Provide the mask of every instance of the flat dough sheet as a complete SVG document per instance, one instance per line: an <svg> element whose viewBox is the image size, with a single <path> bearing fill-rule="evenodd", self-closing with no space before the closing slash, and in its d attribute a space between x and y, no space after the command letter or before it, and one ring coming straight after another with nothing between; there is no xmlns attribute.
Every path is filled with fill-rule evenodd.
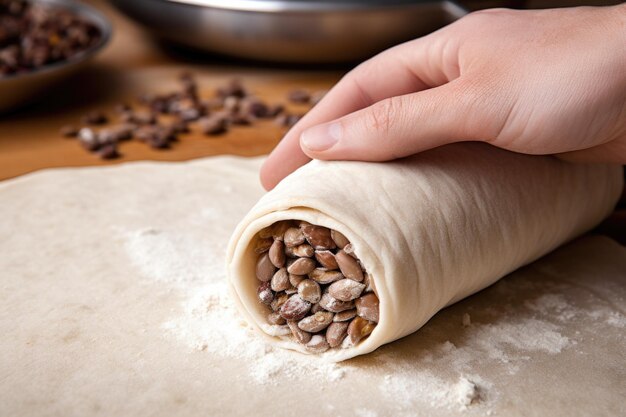
<svg viewBox="0 0 626 417"><path fill-rule="evenodd" d="M625 416L623 393L626 372L624 360L626 277L626 248L604 237L584 237L441 312L416 333L365 356L334 365L298 353L272 348L245 324L232 305L224 270L225 246L234 227L262 194L256 175L261 160L219 156L187 163L136 163L104 168L61 169L39 172L0 184L0 333L0 416L194 416L198 415L261 416L315 415L339 417L485 415L528 416Z"/></svg>

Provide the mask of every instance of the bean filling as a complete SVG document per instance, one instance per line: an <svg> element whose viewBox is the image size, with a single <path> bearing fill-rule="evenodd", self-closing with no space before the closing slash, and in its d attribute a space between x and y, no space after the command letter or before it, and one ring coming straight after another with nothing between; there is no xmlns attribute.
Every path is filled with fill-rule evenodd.
<svg viewBox="0 0 626 417"><path fill-rule="evenodd" d="M289 334L298 343L303 344L311 353L321 353L333 348L356 345L371 334L379 319L379 301L371 286L371 278L354 252L348 239L340 232L306 222L305 221L279 221L257 233L255 251L258 255L256 265L256 277L259 282L257 291L259 302L267 306L267 320L270 325L281 327L284 331L276 334Z"/></svg>

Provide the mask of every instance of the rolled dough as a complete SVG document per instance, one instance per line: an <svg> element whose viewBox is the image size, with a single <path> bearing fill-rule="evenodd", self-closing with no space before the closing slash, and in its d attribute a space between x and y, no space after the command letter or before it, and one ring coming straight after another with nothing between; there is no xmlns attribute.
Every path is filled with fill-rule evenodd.
<svg viewBox="0 0 626 417"><path fill-rule="evenodd" d="M476 143L464 143L442 147L401 160L378 164L350 161L313 161L286 178L273 190L263 197L240 223L233 235L227 257L230 278L242 311L261 332L267 328L267 307L258 302L255 269L257 256L254 252L255 238L260 230L280 220L297 219L339 230L352 242L355 252L371 276L380 304L380 321L370 336L356 346L342 349L331 349L320 355L332 361L339 361L370 352L385 344L415 332L441 309L492 284L508 273L536 259L595 226L612 212L623 188L622 168L618 166L569 164L552 157L527 156ZM307 353L306 349L289 337L271 337L277 345Z"/></svg>
<svg viewBox="0 0 626 417"><path fill-rule="evenodd" d="M260 159L211 158L188 163L138 163L102 168L48 170L0 183L0 344L0 416L249 416L291 416L295 414L338 417L490 415L513 416L624 416L623 385L626 378L623 350L625 341L626 249L603 237L583 238L516 272L487 289L440 312L418 332L365 356L333 365L293 352L271 347L245 324L231 303L224 269L225 243L236 224L262 195L257 176Z"/></svg>

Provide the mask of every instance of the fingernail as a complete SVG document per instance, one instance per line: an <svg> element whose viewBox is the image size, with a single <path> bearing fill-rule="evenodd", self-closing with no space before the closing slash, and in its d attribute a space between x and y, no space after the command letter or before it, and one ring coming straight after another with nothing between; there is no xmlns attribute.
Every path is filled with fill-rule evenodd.
<svg viewBox="0 0 626 417"><path fill-rule="evenodd" d="M341 138L343 129L340 123L334 121L334 123L318 125L304 131L301 136L301 140L302 146L312 151L324 151L329 149L337 143Z"/></svg>

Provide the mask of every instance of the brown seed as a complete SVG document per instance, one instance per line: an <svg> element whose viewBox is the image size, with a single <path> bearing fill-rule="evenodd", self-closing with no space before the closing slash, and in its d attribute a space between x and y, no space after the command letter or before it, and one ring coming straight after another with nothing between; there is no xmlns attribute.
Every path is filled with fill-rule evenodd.
<svg viewBox="0 0 626 417"><path fill-rule="evenodd" d="M286 232L291 226L291 222L287 221L276 222L272 227L272 232L274 239L276 239L282 241L284 240L284 236Z"/></svg>
<svg viewBox="0 0 626 417"><path fill-rule="evenodd" d="M78 134L79 128L78 130L75 126L69 125L64 125L60 130L60 134L65 137L76 137Z"/></svg>
<svg viewBox="0 0 626 417"><path fill-rule="evenodd" d="M315 269L315 261L309 258L303 258L299 258L288 267L288 272L294 274L301 275L305 275L311 272Z"/></svg>
<svg viewBox="0 0 626 417"><path fill-rule="evenodd" d="M327 284L344 279L345 277L338 271L327 271L320 268L317 268L310 273L309 272L309 277L320 284Z"/></svg>
<svg viewBox="0 0 626 417"><path fill-rule="evenodd" d="M286 294L291 295L297 293L297 288L293 286L289 283L289 287L288 288L284 290Z"/></svg>
<svg viewBox="0 0 626 417"><path fill-rule="evenodd" d="M287 321L287 323L296 341L301 344L304 344L308 343L311 339L311 334L300 329L297 324L297 321Z"/></svg>
<svg viewBox="0 0 626 417"><path fill-rule="evenodd" d="M135 131L135 136L141 141L145 142L153 148L160 149L168 148L171 142L176 140L176 136L174 132L167 127L156 124L154 125L148 125L142 126Z"/></svg>
<svg viewBox="0 0 626 417"><path fill-rule="evenodd" d="M315 91L315 92L311 94L310 104L313 106L314 106L319 102L321 101L323 97L327 94L328 91L326 90L318 90L320 91Z"/></svg>
<svg viewBox="0 0 626 417"><path fill-rule="evenodd" d="M295 227L290 227L292 228L287 229L284 235L284 242L287 247L294 247L300 245L304 243L305 239L304 235L300 229Z"/></svg>
<svg viewBox="0 0 626 417"><path fill-rule="evenodd" d="M343 250L339 250L335 256L339 267L342 273L345 277L359 282L363 281L363 272L357 261Z"/></svg>
<svg viewBox="0 0 626 417"><path fill-rule="evenodd" d="M315 251L315 257L319 264L326 268L330 270L337 269L338 265L332 252L328 250L322 251Z"/></svg>
<svg viewBox="0 0 626 417"><path fill-rule="evenodd" d="M187 122L183 120L174 120L169 126L171 130L178 134L183 133L190 133L190 130Z"/></svg>
<svg viewBox="0 0 626 417"><path fill-rule="evenodd" d="M288 97L289 101L293 102L294 103L304 104L309 103L311 97L310 93L304 90L300 89L296 89L289 92Z"/></svg>
<svg viewBox="0 0 626 417"><path fill-rule="evenodd" d="M289 280L292 286L296 287L298 286L300 282L307 278L307 276L303 275L289 274Z"/></svg>
<svg viewBox="0 0 626 417"><path fill-rule="evenodd" d="M273 276L271 280L271 286L272 290L278 292L283 291L288 289L291 285L289 281L289 276L285 268L280 268Z"/></svg>
<svg viewBox="0 0 626 417"><path fill-rule="evenodd" d="M114 108L115 112L120 113L124 113L132 111L132 107L127 103L117 103Z"/></svg>
<svg viewBox="0 0 626 417"><path fill-rule="evenodd" d="M242 98L248 95L246 90L242 83L240 79L232 78L228 83L223 86L218 88L216 92L218 96L224 98L229 96L233 96L237 97Z"/></svg>
<svg viewBox="0 0 626 417"><path fill-rule="evenodd" d="M354 309L354 301L344 301L338 300L333 297L327 292L322 295L319 303L321 307L328 311L332 312L337 313L347 310Z"/></svg>
<svg viewBox="0 0 626 417"><path fill-rule="evenodd" d="M357 316L350 323L348 327L348 334L353 345L355 345L361 340L372 332L376 325L376 324L369 321L361 317Z"/></svg>
<svg viewBox="0 0 626 417"><path fill-rule="evenodd" d="M273 231L271 226L269 226L262 229L262 230L258 232L258 234L261 239L272 238L273 236Z"/></svg>
<svg viewBox="0 0 626 417"><path fill-rule="evenodd" d="M272 246L273 240L272 238L268 238L262 239L264 238L259 238L256 243L255 246L255 253L260 254L265 252L268 251L271 246Z"/></svg>
<svg viewBox="0 0 626 417"><path fill-rule="evenodd" d="M319 354L327 351L330 347L324 336L320 335L314 335L311 339L306 345L306 350L312 353Z"/></svg>
<svg viewBox="0 0 626 417"><path fill-rule="evenodd" d="M109 143L101 146L97 151L98 156L102 159L113 159L117 158L121 155L120 154L117 149L117 145L114 143Z"/></svg>
<svg viewBox="0 0 626 417"><path fill-rule="evenodd" d="M228 96L224 99L223 104L223 106L225 110L231 113L235 113L239 111L240 105L240 101L238 97L234 96Z"/></svg>
<svg viewBox="0 0 626 417"><path fill-rule="evenodd" d="M303 115L299 114L293 114L284 112L280 112L274 120L275 124L282 127L292 127L301 119Z"/></svg>
<svg viewBox="0 0 626 417"><path fill-rule="evenodd" d="M355 259L357 259L357 257L355 253L354 252L354 248L352 244L350 243L343 248L343 249L346 253Z"/></svg>
<svg viewBox="0 0 626 417"><path fill-rule="evenodd" d="M198 122L201 130L203 134L208 135L218 135L224 133L228 130L228 119L224 115L216 113L210 116L201 118Z"/></svg>
<svg viewBox="0 0 626 417"><path fill-rule="evenodd" d="M366 285L365 292L369 292L373 291L373 281L371 276L369 273L365 273L364 276L363 284L365 284Z"/></svg>
<svg viewBox="0 0 626 417"><path fill-rule="evenodd" d="M340 346L343 341L347 335L347 331L349 324L348 322L332 322L328 327L326 333L326 339L330 347L333 348Z"/></svg>
<svg viewBox="0 0 626 417"><path fill-rule="evenodd" d="M328 287L328 291L330 295L337 299L341 301L348 301L353 300L359 297L363 291L365 287L365 285L350 279L343 279L333 283Z"/></svg>
<svg viewBox="0 0 626 417"><path fill-rule="evenodd" d="M314 314L320 311L325 311L320 305L318 302L311 307L310 313L313 314Z"/></svg>
<svg viewBox="0 0 626 417"><path fill-rule="evenodd" d="M83 123L91 125L97 125L104 124L108 122L108 118L107 117L104 113L97 111L92 111L85 115L82 119Z"/></svg>
<svg viewBox="0 0 626 417"><path fill-rule="evenodd" d="M288 301L289 297L286 293L280 293L275 295L274 299L271 303L270 305L271 309L275 312L279 311L282 306L283 305Z"/></svg>
<svg viewBox="0 0 626 417"><path fill-rule="evenodd" d="M298 293L302 299L314 304L319 302L321 298L321 289L318 283L310 279L305 279L298 284Z"/></svg>
<svg viewBox="0 0 626 417"><path fill-rule="evenodd" d="M276 268L270 260L268 253L264 253L258 257L256 268L256 275L259 280L265 282L270 281L275 272Z"/></svg>
<svg viewBox="0 0 626 417"><path fill-rule="evenodd" d="M309 258L313 256L315 252L313 248L313 247L308 244L305 243L298 246L292 247L286 249L290 249L290 253L294 256L299 257L305 257Z"/></svg>
<svg viewBox="0 0 626 417"><path fill-rule="evenodd" d="M98 149L100 145L96 133L90 128L86 127L79 130L78 134L78 138L82 146L86 149L90 151L94 151Z"/></svg>
<svg viewBox="0 0 626 417"><path fill-rule="evenodd" d="M357 310L355 309L351 309L349 310L343 311L334 315L333 321L337 322L341 322L348 321L352 319L357 316Z"/></svg>
<svg viewBox="0 0 626 417"><path fill-rule="evenodd" d="M231 115L230 116L228 120L234 125L238 125L245 126L251 125L256 119L255 117L249 114L243 113L242 113L240 109L239 111Z"/></svg>
<svg viewBox="0 0 626 417"><path fill-rule="evenodd" d="M111 126L101 130L98 134L98 138L100 142L105 142L109 143L127 140L131 139L133 137L133 133L136 128L136 125L129 124L125 123L127 124L122 124Z"/></svg>
<svg viewBox="0 0 626 417"><path fill-rule="evenodd" d="M369 321L373 322L378 323L379 319L379 300L377 296L373 293L367 293L362 296L355 301L356 310L358 315L363 318Z"/></svg>
<svg viewBox="0 0 626 417"><path fill-rule="evenodd" d="M147 125L156 124L157 120L156 116L152 113L148 112L137 112L127 111L121 114L120 118L122 122L130 123L138 125Z"/></svg>
<svg viewBox="0 0 626 417"><path fill-rule="evenodd" d="M284 266L285 262L284 244L281 240L275 240L269 250L269 257L272 264L278 268L282 268Z"/></svg>
<svg viewBox="0 0 626 417"><path fill-rule="evenodd" d="M268 105L259 99L254 97L247 97L242 99L240 103L241 106L240 111L246 114L248 114L257 118L263 118L268 117L268 112L269 108Z"/></svg>
<svg viewBox="0 0 626 417"><path fill-rule="evenodd" d="M339 249L344 249L344 247L350 243L348 239L341 233L335 230L331 230L331 237Z"/></svg>
<svg viewBox="0 0 626 417"><path fill-rule="evenodd" d="M274 294L271 290L269 283L270 282L264 282L259 285L259 286L257 290L257 294L260 301L265 304L269 305L274 299Z"/></svg>
<svg viewBox="0 0 626 417"><path fill-rule="evenodd" d="M298 326L303 330L312 333L316 333L321 331L327 327L333 320L334 314L330 312L324 311L319 311L319 312L304 318L298 322Z"/></svg>
<svg viewBox="0 0 626 417"><path fill-rule="evenodd" d="M268 106L267 113L266 117L270 118L279 116L280 114L284 112L285 108L282 104L274 104L276 105L272 105Z"/></svg>
<svg viewBox="0 0 626 417"><path fill-rule="evenodd" d="M308 224L305 224L300 226L307 241L312 245L314 249L319 250L323 250L332 249L336 247L335 242L331 239L330 229L325 227Z"/></svg>
<svg viewBox="0 0 626 417"><path fill-rule="evenodd" d="M268 314L267 319L268 323L269 323L273 325L283 325L287 322L286 321L280 314L276 312L273 312Z"/></svg>
<svg viewBox="0 0 626 417"><path fill-rule="evenodd" d="M282 306L280 309L281 316L287 320L299 320L306 316L309 311L311 307L311 303L303 299L297 294L290 297Z"/></svg>

